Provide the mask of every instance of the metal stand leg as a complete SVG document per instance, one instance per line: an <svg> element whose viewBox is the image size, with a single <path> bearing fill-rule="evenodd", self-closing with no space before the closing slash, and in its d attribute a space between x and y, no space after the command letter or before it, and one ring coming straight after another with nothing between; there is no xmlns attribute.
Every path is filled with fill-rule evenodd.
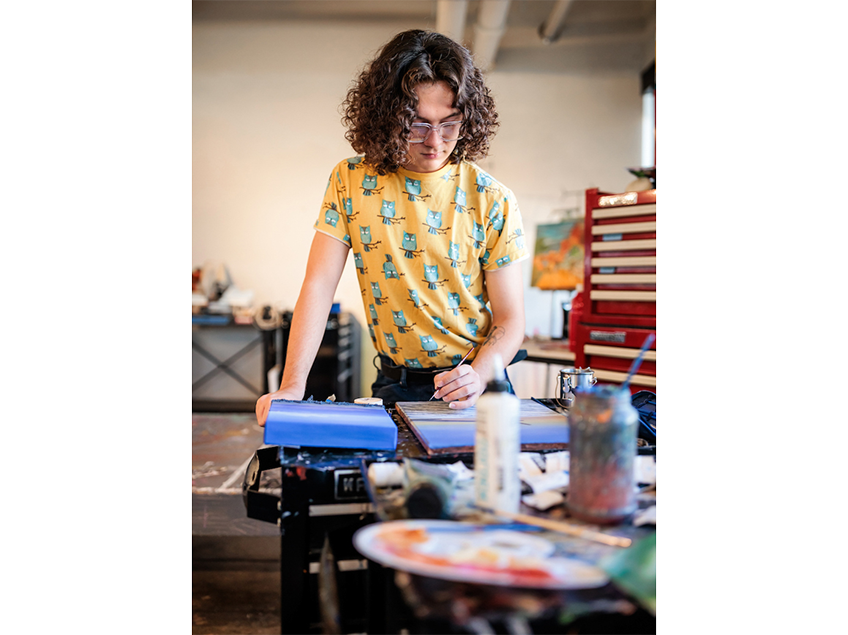
<svg viewBox="0 0 848 635"><path fill-rule="evenodd" d="M304 485L300 486L300 480L295 474L287 474L284 467L282 491L283 515L281 522L281 634L291 633L300 634L309 632L308 602L309 576L309 564L308 560L309 548L309 504Z"/></svg>

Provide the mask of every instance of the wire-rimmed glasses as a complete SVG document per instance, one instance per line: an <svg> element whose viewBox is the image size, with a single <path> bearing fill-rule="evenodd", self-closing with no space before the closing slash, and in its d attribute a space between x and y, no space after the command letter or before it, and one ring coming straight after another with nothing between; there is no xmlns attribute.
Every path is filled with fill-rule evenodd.
<svg viewBox="0 0 848 635"><path fill-rule="evenodd" d="M444 122L435 126L430 124L417 122L410 125L410 133L408 139L410 143L420 143L424 142L432 130L435 130L444 142L451 142L459 139L462 123L461 119L460 121L452 121Z"/></svg>

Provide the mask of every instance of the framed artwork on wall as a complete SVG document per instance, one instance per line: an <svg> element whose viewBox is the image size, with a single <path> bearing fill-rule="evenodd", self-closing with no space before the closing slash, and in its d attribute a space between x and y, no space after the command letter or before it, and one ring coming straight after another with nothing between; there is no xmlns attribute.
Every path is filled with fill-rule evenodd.
<svg viewBox="0 0 848 635"><path fill-rule="evenodd" d="M541 224L537 226L531 281L531 286L546 290L574 290L583 283L584 259L584 220L580 218L549 224Z"/></svg>

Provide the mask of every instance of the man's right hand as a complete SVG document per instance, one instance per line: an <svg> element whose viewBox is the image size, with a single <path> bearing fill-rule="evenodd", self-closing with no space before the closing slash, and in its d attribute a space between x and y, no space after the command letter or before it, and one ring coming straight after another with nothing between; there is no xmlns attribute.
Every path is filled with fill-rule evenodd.
<svg viewBox="0 0 848 635"><path fill-rule="evenodd" d="M302 400L303 396L303 391L298 392L290 389L281 389L275 392L263 395L257 400L255 409L256 413L257 421L260 426L264 426L265 424L272 400L279 399L283 399L297 401Z"/></svg>

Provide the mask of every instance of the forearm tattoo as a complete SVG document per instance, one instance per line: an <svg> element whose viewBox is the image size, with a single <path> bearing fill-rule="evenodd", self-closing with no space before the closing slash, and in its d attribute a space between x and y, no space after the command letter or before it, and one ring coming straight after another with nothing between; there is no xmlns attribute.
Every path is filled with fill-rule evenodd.
<svg viewBox="0 0 848 635"><path fill-rule="evenodd" d="M494 346L505 335L505 331L504 327L500 326L495 326L480 346L482 348L488 345Z"/></svg>

